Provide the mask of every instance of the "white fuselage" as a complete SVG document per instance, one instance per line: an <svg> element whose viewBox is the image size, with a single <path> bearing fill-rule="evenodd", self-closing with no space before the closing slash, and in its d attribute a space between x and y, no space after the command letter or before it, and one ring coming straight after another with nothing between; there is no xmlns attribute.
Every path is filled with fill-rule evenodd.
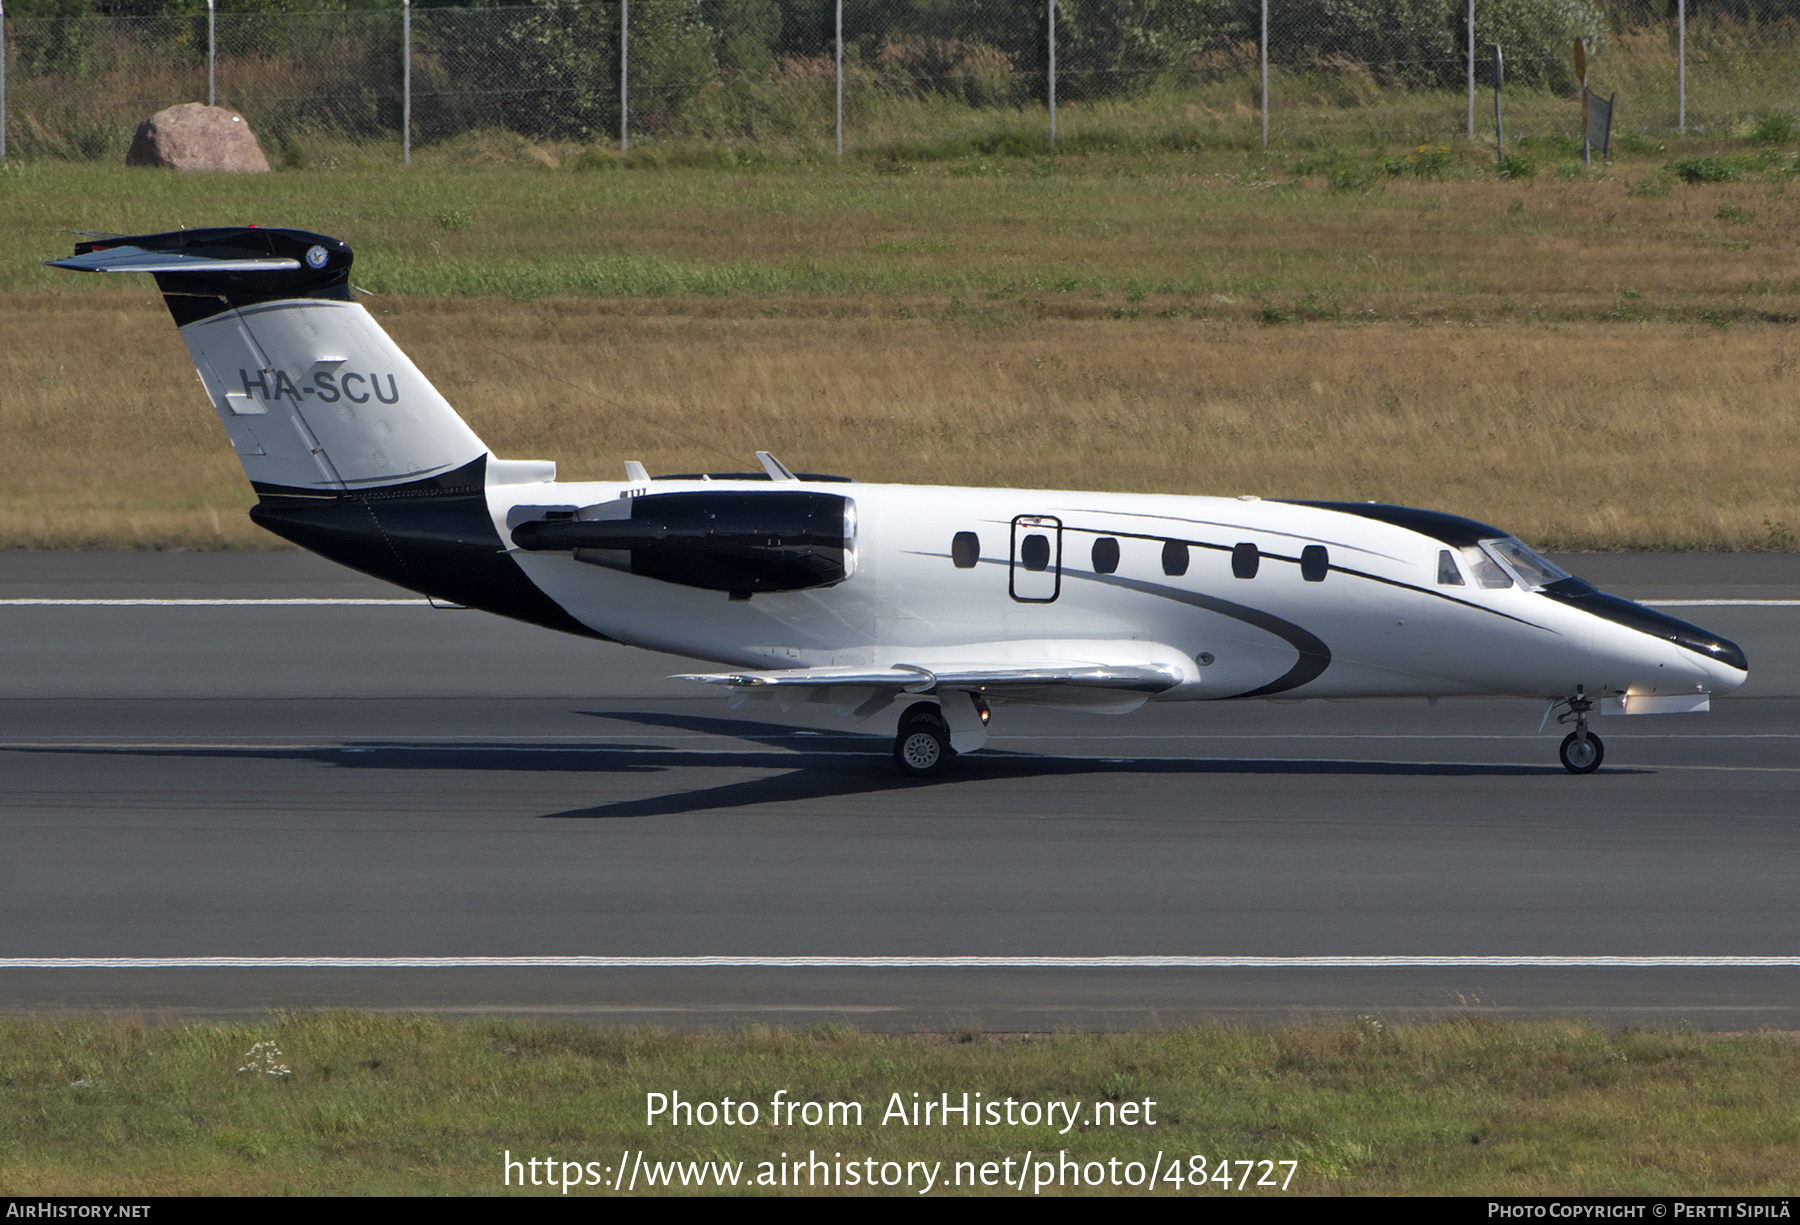
<svg viewBox="0 0 1800 1225"><path fill-rule="evenodd" d="M580 622L620 642L746 669L912 665L934 669L964 663L1053 659L1107 664L1150 663L1179 671L1182 680L1159 700L1198 700L1253 695L1292 677L1312 641L1328 649L1328 667L1265 696L1340 698L1493 694L1549 698L1577 693L1703 694L1730 691L1744 680L1742 671L1515 585L1500 590L1438 583L1441 542L1406 528L1330 510L1256 499L893 485L785 484L851 496L856 520L854 568L834 587L737 599L578 561L569 553L517 551L512 555L532 581ZM770 482L656 481L648 485L550 483L489 486L489 505L502 540L521 522L634 495L702 490L768 492ZM1016 539L1033 531L1050 541L1054 556L1044 570L1023 569ZM1298 558L1307 546L1324 546L1331 566L1322 581L1306 581ZM1262 557L1254 578L1233 577L1230 548L1253 544ZM979 537L978 564L961 569L952 561L952 539L961 531ZM1093 546L1102 537L1118 542L1116 571L1097 574ZM1168 574L1163 551L1167 541L1189 542L1186 573Z"/></svg>

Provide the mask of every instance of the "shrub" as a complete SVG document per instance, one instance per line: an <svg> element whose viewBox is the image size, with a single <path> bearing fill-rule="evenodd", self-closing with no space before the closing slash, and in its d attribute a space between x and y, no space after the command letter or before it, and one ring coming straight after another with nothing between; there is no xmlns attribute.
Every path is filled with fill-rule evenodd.
<svg viewBox="0 0 1800 1225"><path fill-rule="evenodd" d="M1290 19L1307 32L1306 46L1284 66L1308 70L1348 61L1372 65L1383 81L1414 86L1451 86L1463 80L1462 58L1466 5L1460 0L1396 0L1378 5L1367 0L1305 0ZM1569 50L1572 38L1583 37L1593 46L1606 29L1600 7L1586 0L1484 0L1475 13L1478 44L1500 43L1507 51L1509 81L1563 91L1573 84ZM1256 29L1257 6L1244 0L1233 0L1231 12L1249 31Z"/></svg>
<svg viewBox="0 0 1800 1225"><path fill-rule="evenodd" d="M1739 177L1737 168L1724 158L1703 156L1677 159L1667 164L1667 168L1684 181L1690 183L1708 183L1734 181Z"/></svg>
<svg viewBox="0 0 1800 1225"><path fill-rule="evenodd" d="M1499 173L1501 178L1514 180L1530 178L1536 175L1537 166L1534 160L1522 153L1504 153L1499 162Z"/></svg>
<svg viewBox="0 0 1800 1225"><path fill-rule="evenodd" d="M950 97L971 106L990 106L1019 102L1024 96L1010 56L996 47L940 37L885 41L875 55L875 64L882 84L892 92L904 95L931 92Z"/></svg>
<svg viewBox="0 0 1800 1225"><path fill-rule="evenodd" d="M611 149L598 146L591 146L582 152L573 162L573 169L579 172L610 171L620 169L621 163L618 154Z"/></svg>
<svg viewBox="0 0 1800 1225"><path fill-rule="evenodd" d="M1756 154L1743 159L1733 159L1735 164L1744 170L1755 171L1766 173L1785 170L1788 165L1788 159L1777 149L1765 147Z"/></svg>
<svg viewBox="0 0 1800 1225"><path fill-rule="evenodd" d="M83 59L94 33L91 18L95 15L86 0L16 0L7 13L10 38L7 50L17 57L17 66L33 72L79 73L83 67Z"/></svg>
<svg viewBox="0 0 1800 1225"><path fill-rule="evenodd" d="M1751 137L1754 141L1765 144L1782 144L1794 141L1796 134L1796 128L1786 116L1779 114L1769 114L1760 117L1752 129Z"/></svg>
<svg viewBox="0 0 1800 1225"><path fill-rule="evenodd" d="M1420 145L1415 153L1387 159L1383 167L1390 176L1411 175L1422 178L1441 178L1454 164L1454 159L1449 147Z"/></svg>
<svg viewBox="0 0 1800 1225"><path fill-rule="evenodd" d="M1377 169L1374 165L1363 161L1350 152L1342 150L1329 150L1319 159L1302 159L1291 166L1293 174L1307 176L1320 176L1325 179L1329 188L1334 191L1363 190L1375 179Z"/></svg>

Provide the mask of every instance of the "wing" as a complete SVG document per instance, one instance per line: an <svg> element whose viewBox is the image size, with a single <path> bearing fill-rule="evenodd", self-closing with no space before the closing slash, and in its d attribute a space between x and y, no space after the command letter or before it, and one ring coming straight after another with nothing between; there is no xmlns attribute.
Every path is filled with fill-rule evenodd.
<svg viewBox="0 0 1800 1225"><path fill-rule="evenodd" d="M1098 664L1063 660L1028 666L1011 661L1001 664L960 663L932 668L903 663L884 668L824 667L682 675L675 678L729 687L734 706L751 697L775 700L785 708L804 702L820 702L850 711L858 720L871 716L902 693L939 695L961 691L990 700L1124 712L1140 705L1151 696L1178 685L1184 677L1176 668L1158 664Z"/></svg>

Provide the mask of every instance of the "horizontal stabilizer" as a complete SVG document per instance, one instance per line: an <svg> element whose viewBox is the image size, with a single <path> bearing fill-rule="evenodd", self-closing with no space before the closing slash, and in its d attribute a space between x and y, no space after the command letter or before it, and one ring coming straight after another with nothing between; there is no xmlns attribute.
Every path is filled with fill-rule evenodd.
<svg viewBox="0 0 1800 1225"><path fill-rule="evenodd" d="M287 257L230 257L154 251L131 245L101 247L64 259L47 262L48 266L74 270L116 273L151 273L293 271L302 267L299 259Z"/></svg>
<svg viewBox="0 0 1800 1225"><path fill-rule="evenodd" d="M354 257L344 242L312 232L252 225L208 228L114 237L86 237L67 258L47 262L48 266L85 272L153 274L178 327L263 303L290 301L354 301L347 279Z"/></svg>

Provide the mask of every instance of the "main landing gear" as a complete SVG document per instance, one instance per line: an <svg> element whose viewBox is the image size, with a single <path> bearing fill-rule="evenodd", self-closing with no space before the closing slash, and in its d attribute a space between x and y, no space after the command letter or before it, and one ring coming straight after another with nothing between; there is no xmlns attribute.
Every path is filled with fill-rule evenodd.
<svg viewBox="0 0 1800 1225"><path fill-rule="evenodd" d="M1601 766L1604 756L1604 745L1600 738L1588 730L1587 716L1592 708L1593 703L1579 687L1577 694L1559 705L1567 707L1558 717L1559 724L1573 721L1576 727L1562 741L1559 751L1560 762L1572 774L1591 774Z"/></svg>
<svg viewBox="0 0 1800 1225"><path fill-rule="evenodd" d="M930 777L941 773L956 756L951 740L950 729L936 702L918 702L909 707L900 718L894 746L895 759L902 773L914 777Z"/></svg>

